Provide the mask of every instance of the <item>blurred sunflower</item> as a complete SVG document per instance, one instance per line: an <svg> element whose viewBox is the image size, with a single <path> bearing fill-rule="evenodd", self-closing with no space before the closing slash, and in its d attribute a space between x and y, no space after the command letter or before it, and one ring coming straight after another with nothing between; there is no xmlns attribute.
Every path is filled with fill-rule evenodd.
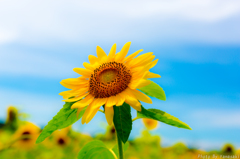
<svg viewBox="0 0 240 159"><path fill-rule="evenodd" d="M233 145L229 143L228 143L224 145L222 149L222 153L226 155L233 155L235 151L235 149Z"/></svg>
<svg viewBox="0 0 240 159"><path fill-rule="evenodd" d="M83 76L76 78L63 79L60 83L67 88L72 89L60 93L63 97L65 102L75 102L71 108L78 108L78 114L84 107L88 107L87 108L82 118L82 124L87 123L93 118L101 106L105 104L105 114L108 124L111 125L112 124L114 112L113 105L120 106L125 102L131 106L136 110L141 111L141 104L138 100L148 103L152 103L151 99L143 93L137 90L137 89L145 86L152 83L146 79L151 78L161 77L159 75L148 71L157 64L158 60L159 59L153 60L155 57L152 52L146 53L136 57L143 49L139 50L132 54L126 57L127 54L130 47L131 42L127 42L123 47L120 52L116 54L116 44L113 45L108 56L101 47L97 46L96 50L97 54L97 57L92 55L88 56L90 63L84 62L83 65L86 68L74 68L73 70Z"/></svg>
<svg viewBox="0 0 240 159"><path fill-rule="evenodd" d="M40 131L40 128L32 123L28 122L24 125L20 126L18 130L15 133L13 137L14 141L15 140L17 141L12 145L15 147L26 149L28 149L34 147L36 140L39 135Z"/></svg>
<svg viewBox="0 0 240 159"><path fill-rule="evenodd" d="M103 139L107 140L111 140L115 139L116 135L115 133L116 131L114 126L112 125L111 125L107 127L106 134L103 135Z"/></svg>
<svg viewBox="0 0 240 159"><path fill-rule="evenodd" d="M7 110L7 116L6 123L5 127L13 131L15 131L17 129L18 125L18 112L17 108L13 106L9 106Z"/></svg>
<svg viewBox="0 0 240 159"><path fill-rule="evenodd" d="M143 118L142 121L147 129L152 130L157 128L158 126L158 121L156 120L145 118Z"/></svg>
<svg viewBox="0 0 240 159"><path fill-rule="evenodd" d="M55 131L54 134L54 140L55 144L61 147L63 147L69 144L70 140L70 139L67 135L69 130L65 129L63 129L61 130Z"/></svg>
<svg viewBox="0 0 240 159"><path fill-rule="evenodd" d="M3 145L0 140L0 152L3 148Z"/></svg>
<svg viewBox="0 0 240 159"><path fill-rule="evenodd" d="M17 117L18 111L14 106L9 106L7 110L7 118L6 122L10 122L15 121Z"/></svg>
<svg viewBox="0 0 240 159"><path fill-rule="evenodd" d="M236 152L237 155L240 155L240 147Z"/></svg>

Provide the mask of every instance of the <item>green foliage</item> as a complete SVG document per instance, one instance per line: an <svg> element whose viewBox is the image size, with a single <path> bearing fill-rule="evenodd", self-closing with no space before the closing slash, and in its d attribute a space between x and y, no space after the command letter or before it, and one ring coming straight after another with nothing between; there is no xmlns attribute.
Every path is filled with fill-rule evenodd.
<svg viewBox="0 0 240 159"><path fill-rule="evenodd" d="M62 129L71 125L74 123L84 115L85 109L82 110L79 114L78 119L76 113L77 113L77 109L71 109L71 107L74 102L69 102L65 103L62 109L58 112L56 116L54 116L52 120L47 123L49 124L46 125L41 133L38 138L36 142L37 143L39 143L45 140L45 138L46 138L52 134L55 130Z"/></svg>
<svg viewBox="0 0 240 159"><path fill-rule="evenodd" d="M132 129L132 123L131 110L130 106L126 103L125 103L121 106L114 106L114 115L113 120L117 133L121 139L123 143L126 143L127 139L128 140L130 133Z"/></svg>
<svg viewBox="0 0 240 159"><path fill-rule="evenodd" d="M156 109L145 109L142 105L142 110L140 113L138 110L137 115L137 117L140 118L147 118L157 120L159 121L167 124L170 125L181 128L190 129L191 131L191 128L185 123L181 121L177 118L163 111Z"/></svg>
<svg viewBox="0 0 240 159"><path fill-rule="evenodd" d="M152 83L144 87L138 89L140 90L149 96L158 98L158 99L162 100L166 100L166 96L164 90L157 84L152 81L150 82Z"/></svg>
<svg viewBox="0 0 240 159"><path fill-rule="evenodd" d="M81 150L78 155L78 159L115 159L114 155L110 152L110 151L105 145L102 141L96 140L94 141L92 141L85 145Z"/></svg>
<svg viewBox="0 0 240 159"><path fill-rule="evenodd" d="M115 153L117 157L119 156L118 147L117 143L112 149L114 153ZM127 142L123 145L123 149L124 153L128 148L129 146L129 142Z"/></svg>

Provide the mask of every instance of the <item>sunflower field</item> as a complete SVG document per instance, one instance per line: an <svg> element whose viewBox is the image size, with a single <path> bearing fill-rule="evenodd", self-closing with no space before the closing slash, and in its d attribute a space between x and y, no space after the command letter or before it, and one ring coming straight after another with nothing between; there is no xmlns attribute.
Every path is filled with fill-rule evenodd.
<svg viewBox="0 0 240 159"><path fill-rule="evenodd" d="M95 145L104 143L107 149L114 153L117 159L118 154L117 150L115 128L112 126L108 126L104 134L97 134L93 136L81 133L81 131L73 130L71 126L58 130L53 133L42 142L36 145L36 141L41 131L41 128L34 124L23 119L24 113L20 113L16 107L10 106L7 111L7 118L5 122L1 123L0 134L0 158L3 159L75 159L80 158L80 152L86 145L93 144ZM141 132L141 136L138 137L125 143L123 147L126 159L187 159L210 158L210 159L227 157L236 158L240 155L240 150L235 149L233 145L229 144L225 144L222 148L218 150L206 151L188 147L183 143L176 143L169 147L163 147L161 144L161 136L153 135L151 134L151 130L155 129L159 126L159 121L148 119L142 119L142 126L145 129ZM102 155L96 158L104 158Z"/></svg>

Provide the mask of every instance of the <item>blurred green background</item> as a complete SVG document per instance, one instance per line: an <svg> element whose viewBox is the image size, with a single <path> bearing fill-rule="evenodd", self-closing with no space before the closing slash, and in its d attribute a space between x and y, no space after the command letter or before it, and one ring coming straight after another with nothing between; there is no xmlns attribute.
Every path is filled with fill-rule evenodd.
<svg viewBox="0 0 240 159"><path fill-rule="evenodd" d="M97 133L96 135L92 136L88 134L84 134L79 131L74 131L71 126L60 130L55 131L52 135L39 144L35 144L37 138L40 133L40 128L36 125L30 122L26 121L27 114L21 113L14 107L8 107L6 123L1 123L0 132L0 158L5 159L13 159L17 158L22 159L30 159L34 158L39 159L58 159L77 158L79 152L84 145L93 140L100 140L104 142L109 149L113 149L116 144L116 139L115 128L112 126L107 126L105 133ZM161 136L156 135L152 135L151 131L159 127L159 122L151 119L141 119L143 130L142 128L141 135L127 142L128 148L125 152L125 157L128 159L176 159L180 158L183 159L208 158L219 158L227 157L238 158L240 154L240 149L237 150L232 144L226 143L221 149L208 151L203 150L192 147L188 147L185 143L179 142L167 147L163 147L161 141Z"/></svg>

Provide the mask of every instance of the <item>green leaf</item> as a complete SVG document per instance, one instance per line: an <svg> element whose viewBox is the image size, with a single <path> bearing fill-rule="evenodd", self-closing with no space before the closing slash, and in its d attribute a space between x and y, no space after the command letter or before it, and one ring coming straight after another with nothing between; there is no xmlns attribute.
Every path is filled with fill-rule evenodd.
<svg viewBox="0 0 240 159"><path fill-rule="evenodd" d="M114 106L114 115L113 120L117 133L121 139L123 143L126 143L127 139L128 140L130 133L132 129L132 123L131 110L130 106L126 103L125 103L121 106Z"/></svg>
<svg viewBox="0 0 240 159"><path fill-rule="evenodd" d="M157 120L159 121L167 124L170 125L181 128L189 129L192 130L187 124L181 121L177 118L163 111L156 109L145 109L142 105L142 110L140 113L138 110L137 114L137 118L147 118Z"/></svg>
<svg viewBox="0 0 240 159"><path fill-rule="evenodd" d="M157 84L152 81L150 82L152 83L144 87L138 89L140 90L149 96L158 98L158 99L162 100L166 100L166 96L164 90Z"/></svg>
<svg viewBox="0 0 240 159"><path fill-rule="evenodd" d="M115 159L115 158L112 152L106 147L102 141L96 140L94 141L92 141L86 144L81 150L78 155L78 159Z"/></svg>
<svg viewBox="0 0 240 159"><path fill-rule="evenodd" d="M117 157L119 157L118 146L118 144L116 144L112 149L114 153L115 153ZM129 142L127 142L123 145L123 149L124 153L128 148L129 146Z"/></svg>
<svg viewBox="0 0 240 159"><path fill-rule="evenodd" d="M52 120L48 122L48 123L44 128L38 138L36 142L37 143L39 143L43 141L49 136L56 130L64 128L69 126L76 122L79 119L83 116L83 112L84 113L86 108L82 110L79 114L78 119L76 113L77 113L77 109L71 109L71 107L74 102L69 102L65 103L62 109L58 112L56 116L54 116Z"/></svg>

